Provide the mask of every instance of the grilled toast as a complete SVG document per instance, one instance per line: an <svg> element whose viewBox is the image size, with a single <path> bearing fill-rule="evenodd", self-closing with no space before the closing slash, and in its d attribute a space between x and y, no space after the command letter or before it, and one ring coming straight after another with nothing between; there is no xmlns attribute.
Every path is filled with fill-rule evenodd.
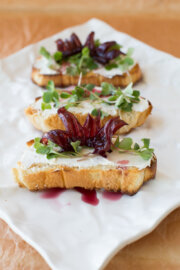
<svg viewBox="0 0 180 270"><path fill-rule="evenodd" d="M27 165L23 158L18 164L17 168L12 169L16 181L20 187L25 187L32 191L41 190L58 187L61 188L68 188L81 187L87 189L100 189L102 188L106 190L117 191L131 195L135 194L145 182L155 177L157 162L155 155L151 159L150 163L143 168L138 168L134 166L127 166L115 163L103 163L106 158L100 157L95 160L92 165L89 159L83 161L82 158L75 158L76 162L72 158L66 159L65 165L61 160L63 159L59 158L54 164L48 161L50 160L37 161L36 156L34 152L32 162ZM25 156L32 150L30 143ZM85 162L90 165L84 166ZM119 154L119 158L121 159L121 154Z"/></svg>
<svg viewBox="0 0 180 270"><path fill-rule="evenodd" d="M25 113L29 120L33 125L36 128L44 132L46 132L53 129L64 129L64 126L61 120L58 116L58 115L54 109L53 108L52 113L48 110L42 111L39 103L41 103L42 99L40 97L39 99L35 101L35 103L29 106L29 107L25 109ZM134 128L138 127L142 125L143 125L147 118L150 114L152 110L152 106L150 102L148 101L147 100L147 105L145 110L141 111L137 111L133 110L130 112L126 112L119 109L116 109L115 113L112 115L110 114L102 119L101 120L101 125L103 126L111 117L119 115L121 119L125 121L128 124L117 131L117 134L123 134L127 133ZM86 113L78 111L76 107L74 112L72 108L70 110L76 117L81 124L84 124L85 120L87 117L88 113L91 113L91 109L90 111ZM86 106L86 104L84 104L84 109Z"/></svg>

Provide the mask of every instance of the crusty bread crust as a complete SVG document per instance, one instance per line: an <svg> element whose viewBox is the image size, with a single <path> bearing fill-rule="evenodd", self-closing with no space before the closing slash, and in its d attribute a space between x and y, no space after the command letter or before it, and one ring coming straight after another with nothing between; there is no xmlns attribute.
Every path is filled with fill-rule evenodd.
<svg viewBox="0 0 180 270"><path fill-rule="evenodd" d="M142 73L139 64L137 63L127 72L121 75L117 75L110 78L105 77L99 74L93 73L93 71L86 74L86 75L82 76L81 84L87 84L91 83L97 85L95 86L100 86L102 82L107 82L112 84L115 86L127 87L125 86L129 85L129 83L133 82L133 85L134 84L142 79ZM49 80L55 81L54 82L55 86L65 87L71 85L77 85L79 80L79 76L64 75L62 74L48 75L40 74L39 69L33 67L31 77L33 82L38 85L42 87L46 86Z"/></svg>
<svg viewBox="0 0 180 270"><path fill-rule="evenodd" d="M124 193L132 195L136 193L145 182L155 177L156 173L157 161L155 156L154 156L149 167L139 170L135 167L122 167L116 168L114 167L106 169L99 165L95 167L87 168L80 169L75 167L69 167L57 165L50 165L46 167L40 164L34 164L30 169L24 170L23 169L20 162L18 163L18 167L13 169L14 176L16 181L20 187L25 187L32 191L41 190L58 187L61 188L66 188L68 189L76 187L81 187L87 189L102 189L114 191L120 191Z"/></svg>
<svg viewBox="0 0 180 270"><path fill-rule="evenodd" d="M40 130L44 132L46 132L53 129L60 129L64 130L64 126L63 123L57 114L49 116L48 118L44 118L42 114L30 106L26 109L25 108L25 113L29 120L33 125L35 127ZM149 101L149 106L145 111L141 112L134 111L130 112L125 112L117 110L117 114L115 116L121 115L120 116L120 118L128 124L119 129L116 134L123 134L127 133L132 129L142 125L146 120L147 116L148 117L152 110L152 106L150 102ZM73 113L80 123L83 125L86 119L87 115L88 114L81 114ZM101 120L101 125L103 126L112 116L103 117L105 118Z"/></svg>

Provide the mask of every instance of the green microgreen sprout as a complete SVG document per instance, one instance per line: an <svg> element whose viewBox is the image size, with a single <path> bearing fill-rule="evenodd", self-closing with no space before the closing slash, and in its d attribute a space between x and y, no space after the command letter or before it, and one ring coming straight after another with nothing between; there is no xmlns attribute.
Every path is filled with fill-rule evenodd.
<svg viewBox="0 0 180 270"><path fill-rule="evenodd" d="M66 71L67 73L68 74L73 76L78 75L79 75L81 72L83 76L84 75L89 71L97 68L98 66L98 65L93 59L90 55L90 52L88 47L84 47L80 53L74 55L69 57L68 61L72 64L71 66L67 67Z"/></svg>
<svg viewBox="0 0 180 270"><path fill-rule="evenodd" d="M93 109L91 112L91 115L95 116L96 118L99 114L100 112L100 118L103 119L105 119L103 118L108 116L108 113L105 112L99 109L95 109L97 108Z"/></svg>
<svg viewBox="0 0 180 270"><path fill-rule="evenodd" d="M147 160L151 159L154 151L154 149L149 147L150 145L150 139L146 138L144 138L141 140L143 143L143 145L141 146L137 143L133 143L133 142L132 138L127 137L122 139L120 141L118 136L112 148L114 149L118 149L120 153L127 152L131 152L136 154L140 156L145 160Z"/></svg>
<svg viewBox="0 0 180 270"><path fill-rule="evenodd" d="M113 105L117 108L122 110L128 112L132 111L132 108L134 103L138 103L140 100L139 95L140 97L140 92L137 90L133 90L131 82L123 91L120 87L116 88L113 85L106 82L101 83L101 91L99 92L91 91L96 87L92 84L90 84L82 86L76 86L72 92L70 93L62 92L60 96L64 99L67 99L67 104L65 105L66 109L71 108L69 107L77 106L82 101L86 100L90 100L93 102L95 101L99 103L104 103L109 105ZM102 113L102 117L104 117L107 115L104 113ZM106 99L104 98L107 97Z"/></svg>
<svg viewBox="0 0 180 270"><path fill-rule="evenodd" d="M41 109L43 110L47 109L51 109L52 107L50 103L54 103L56 108L57 107L58 107L60 103L59 102L59 95L58 91L56 91L54 84L55 83L51 80L50 80L47 85L46 87L47 91L44 92L42 98L43 102L41 104Z"/></svg>
<svg viewBox="0 0 180 270"><path fill-rule="evenodd" d="M108 63L105 67L106 70L111 70L115 68L118 68L123 72L127 71L129 67L133 65L134 63L134 61L131 56L132 56L134 50L133 48L129 48L126 55L120 55Z"/></svg>
<svg viewBox="0 0 180 270"><path fill-rule="evenodd" d="M77 157L81 157L82 156L81 151L80 141L72 142L71 143L72 146L74 151L72 151L62 152L62 148L51 141L49 139L47 145L41 143L41 138L38 137L34 139L34 147L36 151L36 153L44 155L46 155L47 159L58 158L58 157L63 158Z"/></svg>
<svg viewBox="0 0 180 270"><path fill-rule="evenodd" d="M46 49L46 48L42 46L39 51L40 55L41 55L47 59L47 60L51 60L52 56L51 55Z"/></svg>

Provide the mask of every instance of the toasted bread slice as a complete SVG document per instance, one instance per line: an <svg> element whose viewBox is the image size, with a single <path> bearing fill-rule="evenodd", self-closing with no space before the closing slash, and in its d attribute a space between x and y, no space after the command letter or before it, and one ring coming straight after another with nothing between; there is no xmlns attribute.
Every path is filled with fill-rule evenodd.
<svg viewBox="0 0 180 270"><path fill-rule="evenodd" d="M33 125L36 128L44 132L46 132L53 129L63 129L64 131L64 126L56 111L55 112L54 110L52 114L47 114L47 115L39 108L38 110L36 107L36 102L40 102L40 99L35 101L35 103L31 105L27 108L25 109L25 113L29 120ZM145 110L141 111L137 111L133 110L130 112L125 112L118 109L117 109L115 114L106 116L101 120L101 124L102 126L111 118L119 115L121 119L127 123L129 125L126 125L119 130L118 129L117 134L123 134L127 133L132 129L142 125L150 114L152 110L152 106L150 102L148 101L147 100L148 104ZM83 125L86 119L88 114L86 113L77 113L72 111L74 110L70 110L75 116L77 118L81 125ZM91 113L91 111L88 112Z"/></svg>
<svg viewBox="0 0 180 270"><path fill-rule="evenodd" d="M102 82L107 82L113 84L114 86L118 86L125 87L131 83L131 81L134 85L136 82L140 81L142 77L142 73L139 64L137 63L127 72L123 73L122 75L118 75L114 76L111 78L105 77L96 73L90 72L83 76L82 77L81 84L88 84L90 83L95 85L100 86ZM41 74L39 69L33 67L31 77L33 82L38 85L42 87L46 86L49 80L51 80L54 82L55 86L65 87L71 85L77 85L79 80L79 76L73 76L65 74L57 74L49 75Z"/></svg>
<svg viewBox="0 0 180 270"><path fill-rule="evenodd" d="M88 157L88 159L84 161L80 158L67 158L65 162L59 157L54 163L49 161L48 159L38 159L37 153L33 154L31 162L29 164L29 152L32 151L31 146L29 146L28 152L25 152L24 157L18 164L17 168L12 169L16 181L21 187L25 187L32 191L37 190L41 190L58 187L61 188L68 188L81 187L87 189L100 189L102 188L106 190L118 191L132 195L136 193L145 182L155 177L157 164L156 158L154 154L149 163L145 162L143 167L130 166L134 163L129 166L120 165L120 167L117 162L109 162L104 158L100 156L96 157ZM92 158L97 158L93 162ZM120 153L118 157L122 157ZM112 156L112 153L108 154Z"/></svg>

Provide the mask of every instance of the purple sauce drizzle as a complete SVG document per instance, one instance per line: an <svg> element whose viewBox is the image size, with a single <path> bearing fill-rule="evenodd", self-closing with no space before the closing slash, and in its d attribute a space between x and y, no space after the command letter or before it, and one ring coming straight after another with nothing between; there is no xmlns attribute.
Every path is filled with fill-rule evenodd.
<svg viewBox="0 0 180 270"><path fill-rule="evenodd" d="M66 191L66 189L60 188L50 188L52 189L42 192L41 197L41 198L48 199L52 199L56 198L62 193Z"/></svg>
<svg viewBox="0 0 180 270"><path fill-rule="evenodd" d="M120 192L114 192L106 191L107 190L103 191L102 196L104 198L112 201L116 201L120 199L121 198L123 194Z"/></svg>
<svg viewBox="0 0 180 270"><path fill-rule="evenodd" d="M94 206L98 205L99 203L99 199L97 198L97 194L96 190L89 190L81 188L77 187L79 188L75 188L75 190L76 190L82 194L81 199L84 202L88 204L90 204Z"/></svg>
<svg viewBox="0 0 180 270"><path fill-rule="evenodd" d="M98 199L96 190L89 190L78 187L73 190L79 191L77 192L81 193L81 200L86 203L91 205L96 206L99 204L99 199ZM46 199L54 199L59 197L60 195L61 194L67 190L68 189L62 188L52 188L52 189L45 191L44 190L41 194L41 198ZM123 194L120 192L113 192L104 190L102 193L102 197L105 199L113 201L117 201L117 200L121 199L121 198ZM70 203L67 204L70 205Z"/></svg>

